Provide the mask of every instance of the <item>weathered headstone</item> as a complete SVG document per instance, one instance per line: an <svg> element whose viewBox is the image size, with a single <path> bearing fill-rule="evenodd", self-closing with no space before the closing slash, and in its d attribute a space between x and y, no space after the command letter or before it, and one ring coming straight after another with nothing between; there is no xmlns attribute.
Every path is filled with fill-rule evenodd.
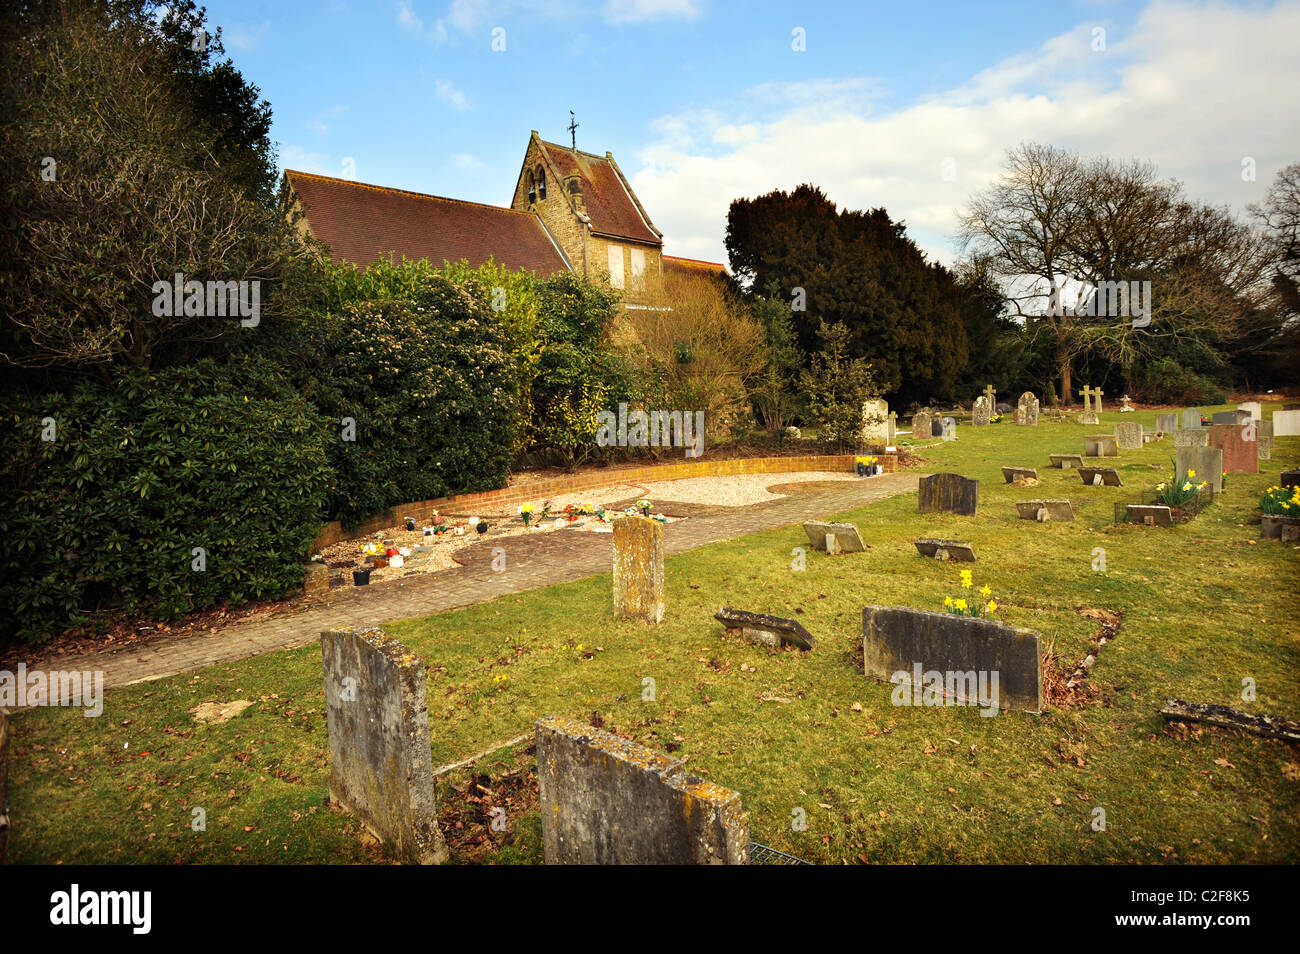
<svg viewBox="0 0 1300 954"><path fill-rule="evenodd" d="M1171 507L1161 505L1149 505L1129 504L1126 508L1127 522L1137 523L1150 526L1169 526L1173 524Z"/></svg>
<svg viewBox="0 0 1300 954"><path fill-rule="evenodd" d="M912 432L912 436L914 440L920 440L928 438L932 436L932 422L930 414L926 411L922 410L913 415L911 424Z"/></svg>
<svg viewBox="0 0 1300 954"><path fill-rule="evenodd" d="M944 437L944 422L948 418L933 418L931 422L931 436L938 437Z"/></svg>
<svg viewBox="0 0 1300 954"><path fill-rule="evenodd" d="M749 863L749 823L739 793L688 774L680 761L610 733L564 717L552 716L536 722L536 755L545 860L547 864L696 865Z"/></svg>
<svg viewBox="0 0 1300 954"><path fill-rule="evenodd" d="M1040 408L1040 402L1033 393L1027 391L1020 396L1015 413L1015 423L1020 426L1037 426Z"/></svg>
<svg viewBox="0 0 1300 954"><path fill-rule="evenodd" d="M1123 421L1115 424L1114 431L1118 449L1131 450L1142 449L1144 427L1139 423L1128 421Z"/></svg>
<svg viewBox="0 0 1300 954"><path fill-rule="evenodd" d="M375 836L391 844L400 857L417 864L439 864L447 859L447 849L438 826L434 795L424 663L418 656L380 630L333 629L321 633L329 754L329 793L342 807L356 815Z"/></svg>
<svg viewBox="0 0 1300 954"><path fill-rule="evenodd" d="M1037 480L1038 477L1036 469L1021 467L1005 466L1001 468L1005 483L1012 483L1018 478L1030 478Z"/></svg>
<svg viewBox="0 0 1300 954"><path fill-rule="evenodd" d="M728 632L737 634L757 644L776 647L786 643L804 650L813 650L815 642L811 634L796 620L722 607L715 614L715 619L722 623Z"/></svg>
<svg viewBox="0 0 1300 954"><path fill-rule="evenodd" d="M1271 453L1274 441L1274 425L1271 420L1266 421L1260 420L1256 424L1258 447L1258 460L1271 460Z"/></svg>
<svg viewBox="0 0 1300 954"><path fill-rule="evenodd" d="M1274 437L1296 436L1300 434L1300 410L1274 410L1272 417L1273 431Z"/></svg>
<svg viewBox="0 0 1300 954"><path fill-rule="evenodd" d="M891 410L888 414L888 444L892 445L896 443L897 435L897 413Z"/></svg>
<svg viewBox="0 0 1300 954"><path fill-rule="evenodd" d="M953 441L957 439L957 427L956 420L950 416L946 416L941 420L942 428L942 438L946 441Z"/></svg>
<svg viewBox="0 0 1300 954"><path fill-rule="evenodd" d="M919 482L919 513L947 511L965 515L975 515L978 509L979 481L952 473L940 473L921 478Z"/></svg>
<svg viewBox="0 0 1300 954"><path fill-rule="evenodd" d="M1262 403L1254 401L1243 402L1238 404L1238 410L1248 411L1253 419L1258 422L1262 419Z"/></svg>
<svg viewBox="0 0 1300 954"><path fill-rule="evenodd" d="M1038 633L987 619L899 607L866 606L863 612L864 673L879 680L912 685L918 695L922 689L918 679L933 687L932 673L939 674L939 696L974 705L977 701L975 689L983 675L989 687L996 685L997 707L1006 710L1016 709L1037 713L1042 712L1041 659Z"/></svg>
<svg viewBox="0 0 1300 954"><path fill-rule="evenodd" d="M1171 433L1178 429L1178 415L1173 413L1159 413L1156 417L1156 426L1158 431L1164 433Z"/></svg>
<svg viewBox="0 0 1300 954"><path fill-rule="evenodd" d="M1079 471L1083 484L1088 485L1123 486L1122 480L1117 470L1113 468L1091 467L1081 467Z"/></svg>
<svg viewBox="0 0 1300 954"><path fill-rule="evenodd" d="M977 426L984 426L989 424L993 411L992 406L986 397L982 395L974 401L972 408L972 425Z"/></svg>
<svg viewBox="0 0 1300 954"><path fill-rule="evenodd" d="M1233 425L1215 424L1210 427L1210 446L1223 450L1223 470L1230 474L1258 473L1258 461L1257 430L1251 423L1243 425Z"/></svg>
<svg viewBox="0 0 1300 954"><path fill-rule="evenodd" d="M1067 500L1049 499L1039 500L1020 501L1016 503L1019 519L1036 520L1040 522L1055 521L1072 521L1075 517L1071 502Z"/></svg>
<svg viewBox="0 0 1300 954"><path fill-rule="evenodd" d="M1180 426L1185 429L1193 429L1201 427L1201 421L1202 415L1200 410L1196 408L1185 408L1180 415Z"/></svg>
<svg viewBox="0 0 1300 954"><path fill-rule="evenodd" d="M1067 454L1051 454L1050 457L1052 466L1059 469L1068 469L1081 467L1083 459L1081 455Z"/></svg>
<svg viewBox="0 0 1300 954"><path fill-rule="evenodd" d="M1118 443L1114 435L1093 435L1084 438L1085 444L1084 457L1118 457Z"/></svg>
<svg viewBox="0 0 1300 954"><path fill-rule="evenodd" d="M863 403L863 421L861 438L863 445L885 445L889 443L889 410L887 402L882 399L870 399Z"/></svg>
<svg viewBox="0 0 1300 954"><path fill-rule="evenodd" d="M1174 447L1202 447L1209 446L1209 439L1210 433L1208 428L1198 427L1194 429L1180 428L1174 432Z"/></svg>
<svg viewBox="0 0 1300 954"><path fill-rule="evenodd" d="M804 522L803 528L815 550L826 551L831 540L835 541L838 546L838 552L847 553L861 552L866 549L856 525L849 523L831 523L819 521Z"/></svg>
<svg viewBox="0 0 1300 954"><path fill-rule="evenodd" d="M613 565L613 590L615 614L620 617L633 618L656 624L662 621L664 614L664 557L663 524L644 516L628 515L614 519L612 526L614 548Z"/></svg>
<svg viewBox="0 0 1300 954"><path fill-rule="evenodd" d="M922 556L942 561L963 562L976 562L976 557L973 548L970 544L956 541L933 538L920 538L913 542Z"/></svg>
<svg viewBox="0 0 1300 954"><path fill-rule="evenodd" d="M1198 484L1204 480L1215 494L1222 493L1223 451L1216 447L1178 447L1176 451L1176 482L1180 485L1189 479ZM1194 473L1195 477L1188 478L1189 473Z"/></svg>
<svg viewBox="0 0 1300 954"><path fill-rule="evenodd" d="M1211 422L1212 426L1234 426L1247 424L1250 420L1250 412L1246 411L1230 410L1231 411L1216 412L1212 415Z"/></svg>

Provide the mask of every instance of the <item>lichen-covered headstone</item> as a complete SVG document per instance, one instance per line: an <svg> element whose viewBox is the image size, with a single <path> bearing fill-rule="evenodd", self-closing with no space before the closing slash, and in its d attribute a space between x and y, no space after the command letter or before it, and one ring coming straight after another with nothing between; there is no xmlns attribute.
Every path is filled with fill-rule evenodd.
<svg viewBox="0 0 1300 954"><path fill-rule="evenodd" d="M375 836L392 845L397 855L414 864L439 864L447 859L447 848L436 821L424 664L422 659L379 629L334 629L321 633L330 763L329 795L358 818Z"/></svg>
<svg viewBox="0 0 1300 954"><path fill-rule="evenodd" d="M989 425L993 410L990 400L986 396L982 395L974 401L972 408L972 423L975 427Z"/></svg>
<svg viewBox="0 0 1300 954"><path fill-rule="evenodd" d="M1124 421L1114 424L1114 435L1119 449L1128 450L1142 449L1144 428L1142 424L1128 421Z"/></svg>
<svg viewBox="0 0 1300 954"><path fill-rule="evenodd" d="M688 774L680 761L610 733L564 717L552 716L536 722L536 755L545 860L547 864L622 865L649 865L748 864L749 824L738 792Z"/></svg>
<svg viewBox="0 0 1300 954"><path fill-rule="evenodd" d="M861 438L863 444L868 446L881 445L887 445L889 441L889 410L887 402L882 399L872 399L864 402L863 411Z"/></svg>
<svg viewBox="0 0 1300 954"><path fill-rule="evenodd" d="M1273 421L1260 421L1256 422L1258 446L1258 460L1271 460L1271 453L1273 446L1274 438Z"/></svg>
<svg viewBox="0 0 1300 954"><path fill-rule="evenodd" d="M1178 429L1178 415L1173 413L1158 413L1156 417L1156 427L1158 432L1165 433L1171 433Z"/></svg>
<svg viewBox="0 0 1300 954"><path fill-rule="evenodd" d="M1015 413L1015 423L1020 426L1037 426L1040 408L1040 402L1033 393L1027 391L1020 396Z"/></svg>
<svg viewBox="0 0 1300 954"><path fill-rule="evenodd" d="M912 432L912 436L914 440L923 440L931 437L932 422L931 415L926 411L922 410L913 415L911 424Z"/></svg>
<svg viewBox="0 0 1300 954"><path fill-rule="evenodd" d="M1179 428L1174 433L1174 447L1204 447L1209 446L1209 429L1199 427L1193 428Z"/></svg>
<svg viewBox="0 0 1300 954"><path fill-rule="evenodd" d="M656 624L662 621L664 614L664 557L663 524L644 516L624 516L613 521L613 592L615 614L621 617L638 619Z"/></svg>
<svg viewBox="0 0 1300 954"><path fill-rule="evenodd" d="M920 513L941 512L945 511L966 515L975 515L978 509L979 489L979 481L951 473L942 473L920 478L918 504Z"/></svg>
<svg viewBox="0 0 1300 954"><path fill-rule="evenodd" d="M1179 418L1180 426L1185 429L1193 429L1201 427L1201 421L1202 415L1200 410L1196 408L1186 408L1180 414Z"/></svg>

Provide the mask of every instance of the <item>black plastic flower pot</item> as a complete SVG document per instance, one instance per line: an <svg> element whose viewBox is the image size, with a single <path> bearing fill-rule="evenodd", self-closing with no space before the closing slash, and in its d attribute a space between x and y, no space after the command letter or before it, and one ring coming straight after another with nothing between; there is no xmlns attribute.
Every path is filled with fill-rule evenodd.
<svg viewBox="0 0 1300 954"><path fill-rule="evenodd" d="M481 534L485 534L488 529L488 525L485 521L481 521L477 524L476 529L477 533Z"/></svg>
<svg viewBox="0 0 1300 954"><path fill-rule="evenodd" d="M366 568L362 569L353 569L353 577L354 585L359 586L369 585L371 572L371 568Z"/></svg>

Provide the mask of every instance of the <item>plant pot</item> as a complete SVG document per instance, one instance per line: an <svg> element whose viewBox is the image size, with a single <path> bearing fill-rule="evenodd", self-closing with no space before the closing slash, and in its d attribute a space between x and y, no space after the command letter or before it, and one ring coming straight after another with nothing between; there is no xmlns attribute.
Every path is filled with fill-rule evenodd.
<svg viewBox="0 0 1300 954"><path fill-rule="evenodd" d="M480 521L476 526L476 532L480 534L485 534L488 529L488 524L484 521Z"/></svg>
<svg viewBox="0 0 1300 954"><path fill-rule="evenodd" d="M1282 535L1283 526L1300 526L1300 517L1271 514L1263 514L1261 521L1261 537L1268 539L1280 539Z"/></svg>
<svg viewBox="0 0 1300 954"><path fill-rule="evenodd" d="M369 567L364 569L353 569L353 577L354 585L359 586L369 585L371 570Z"/></svg>
<svg viewBox="0 0 1300 954"><path fill-rule="evenodd" d="M855 468L857 476L861 477L866 476L866 465L862 463L856 463Z"/></svg>

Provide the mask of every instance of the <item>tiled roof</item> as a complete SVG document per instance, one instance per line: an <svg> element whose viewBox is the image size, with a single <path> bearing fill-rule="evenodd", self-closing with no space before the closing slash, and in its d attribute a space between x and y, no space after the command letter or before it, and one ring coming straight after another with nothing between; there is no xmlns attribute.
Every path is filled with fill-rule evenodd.
<svg viewBox="0 0 1300 954"><path fill-rule="evenodd" d="M718 274L724 277L729 275L726 266L721 263L664 255L662 258L664 275L676 273L687 274L707 273L712 274Z"/></svg>
<svg viewBox="0 0 1300 954"><path fill-rule="evenodd" d="M368 265L390 252L415 260L428 258L433 264L464 259L473 267L492 259L510 268L525 268L547 276L570 268L537 216L527 212L399 190L288 169L285 177L301 202L312 234L331 247L333 260Z"/></svg>
<svg viewBox="0 0 1300 954"><path fill-rule="evenodd" d="M605 235L658 245L663 241L660 234L655 231L633 197L631 189L610 157L602 157L539 140L549 160L562 177L558 185L563 188L563 178L577 171L582 175L583 200L594 231Z"/></svg>

